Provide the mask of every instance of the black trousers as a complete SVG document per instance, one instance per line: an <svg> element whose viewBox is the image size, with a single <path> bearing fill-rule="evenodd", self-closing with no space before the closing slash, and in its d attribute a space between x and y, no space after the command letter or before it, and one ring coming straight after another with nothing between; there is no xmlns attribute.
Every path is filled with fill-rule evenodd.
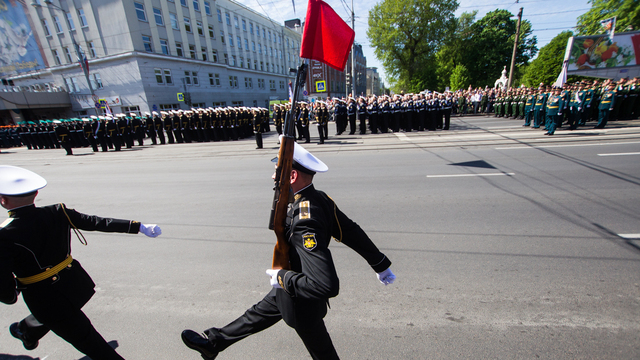
<svg viewBox="0 0 640 360"><path fill-rule="evenodd" d="M325 139L327 138L327 135L325 131L325 126L323 125L317 125L317 127L319 135L320 140L319 141L320 144L323 144Z"/></svg>
<svg viewBox="0 0 640 360"><path fill-rule="evenodd" d="M241 316L222 328L212 328L205 331L211 341L215 341L219 349L223 350L238 341L268 328L282 319L297 332L313 359L320 360L328 360L339 359L326 328L323 319L326 314L326 303L321 300L308 300L292 298L281 289L272 289L263 299L249 309Z"/></svg>
<svg viewBox="0 0 640 360"><path fill-rule="evenodd" d="M349 134L351 135L355 133L356 129L356 114L351 114L353 115L348 115L348 118L350 130ZM345 124L345 129L343 130L346 130L346 126Z"/></svg>

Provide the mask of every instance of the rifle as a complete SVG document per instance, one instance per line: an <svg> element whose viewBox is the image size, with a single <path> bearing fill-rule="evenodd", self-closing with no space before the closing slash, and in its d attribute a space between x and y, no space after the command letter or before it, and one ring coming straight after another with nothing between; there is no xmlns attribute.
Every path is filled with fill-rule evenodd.
<svg viewBox="0 0 640 360"><path fill-rule="evenodd" d="M298 68L294 88L294 92L290 111L286 113L279 153L275 176L274 196L269 223L269 229L274 230L277 240L274 250L272 265L272 269L289 269L289 245L286 238L286 220L291 193L290 177L293 164L293 157L295 140L294 125L294 115L300 91L304 86L306 80L307 64L303 63Z"/></svg>

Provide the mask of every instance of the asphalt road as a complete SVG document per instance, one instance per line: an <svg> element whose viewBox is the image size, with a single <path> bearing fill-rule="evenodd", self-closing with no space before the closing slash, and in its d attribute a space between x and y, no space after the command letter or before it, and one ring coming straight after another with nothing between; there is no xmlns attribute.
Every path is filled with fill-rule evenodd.
<svg viewBox="0 0 640 360"><path fill-rule="evenodd" d="M344 245L336 243L331 246L341 282L341 295L331 300L331 308L325 320L341 359L633 359L640 357L640 239L640 192L640 121L614 122L606 129L559 130L553 138L523 126L521 121L479 117L454 118L451 131L332 136L326 144L306 146L331 168L328 173L316 175L315 186L331 195L343 211L360 224L392 262L398 279L394 285L382 286L364 260ZM128 151L93 154L89 149L75 149L75 156L64 156L64 150L1 149L0 163L26 167L44 176L50 182L37 198L38 206L61 202L84 213L158 223L164 234L155 240L144 236L84 232L90 244L85 247L73 239L73 253L97 283L97 293L84 309L104 338L117 342L119 354L128 359L199 359L198 354L182 345L179 332L188 328L200 331L232 321L271 289L265 271L270 265L275 236L267 227L272 195L272 158L278 153L274 132L265 137L265 149L256 150L254 141L135 147ZM294 331L282 323L244 340L221 353L219 359L310 359ZM0 359L82 359L79 352L52 333L46 336L35 351L27 351L9 334L8 326L29 313L21 299L15 306L4 306L0 314Z"/></svg>

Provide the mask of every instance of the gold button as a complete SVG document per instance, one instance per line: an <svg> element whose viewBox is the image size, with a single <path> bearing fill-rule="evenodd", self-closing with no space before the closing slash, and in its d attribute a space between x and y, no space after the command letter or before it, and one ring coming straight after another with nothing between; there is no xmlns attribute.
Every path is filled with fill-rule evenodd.
<svg viewBox="0 0 640 360"><path fill-rule="evenodd" d="M56 281L57 279L57 277L55 276L51 278L53 279L51 280Z"/></svg>
<svg viewBox="0 0 640 360"><path fill-rule="evenodd" d="M66 266L68 267L66 268L71 268L72 266L72 264L70 264Z"/></svg>

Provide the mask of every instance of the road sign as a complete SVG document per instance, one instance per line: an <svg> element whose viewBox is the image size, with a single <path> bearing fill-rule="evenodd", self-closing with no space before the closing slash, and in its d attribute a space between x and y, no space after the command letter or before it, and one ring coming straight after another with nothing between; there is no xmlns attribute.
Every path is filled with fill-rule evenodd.
<svg viewBox="0 0 640 360"><path fill-rule="evenodd" d="M157 111L158 109L156 104L153 104L152 109L153 111Z"/></svg>
<svg viewBox="0 0 640 360"><path fill-rule="evenodd" d="M323 79L323 81L317 81L315 84L316 88L316 92L326 92L326 83Z"/></svg>
<svg viewBox="0 0 640 360"><path fill-rule="evenodd" d="M93 96L92 94L92 100L95 102L93 103L98 103L99 101L99 100L98 96L94 94Z"/></svg>
<svg viewBox="0 0 640 360"><path fill-rule="evenodd" d="M99 109L101 107L100 104L101 103L96 102L95 105L96 108Z"/></svg>
<svg viewBox="0 0 640 360"><path fill-rule="evenodd" d="M107 103L106 99L100 99L99 102L100 107L102 108L106 108L107 104Z"/></svg>
<svg viewBox="0 0 640 360"><path fill-rule="evenodd" d="M304 90L303 93L304 96L307 96L308 94L307 90Z"/></svg>
<svg viewBox="0 0 640 360"><path fill-rule="evenodd" d="M177 100L180 101L184 101L184 94L182 93L177 93Z"/></svg>

